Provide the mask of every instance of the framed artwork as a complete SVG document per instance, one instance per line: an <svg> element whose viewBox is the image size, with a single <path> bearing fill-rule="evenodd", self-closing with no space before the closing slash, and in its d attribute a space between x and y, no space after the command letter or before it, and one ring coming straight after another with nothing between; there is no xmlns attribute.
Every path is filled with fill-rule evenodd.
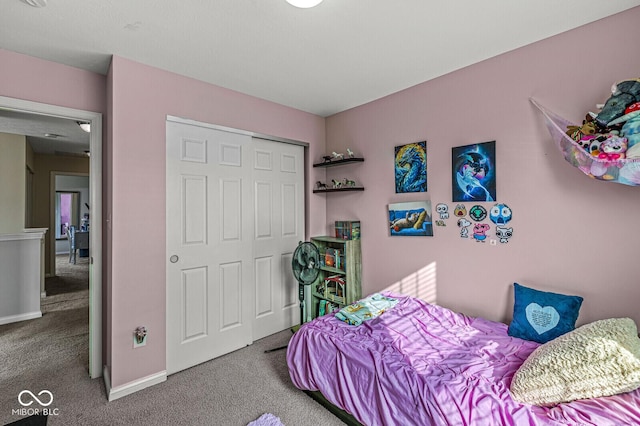
<svg viewBox="0 0 640 426"><path fill-rule="evenodd" d="M490 202L496 200L496 181L495 158L495 141L490 141L471 145L456 147L452 148L452 202Z"/></svg>
<svg viewBox="0 0 640 426"><path fill-rule="evenodd" d="M406 202L390 204L388 206L389 227L391 236L433 236L433 231L431 207L431 201L419 201L415 202Z"/></svg>
<svg viewBox="0 0 640 426"><path fill-rule="evenodd" d="M426 141L412 143L395 147L395 155L394 159L395 171L395 183L396 193L427 192L427 156Z"/></svg>

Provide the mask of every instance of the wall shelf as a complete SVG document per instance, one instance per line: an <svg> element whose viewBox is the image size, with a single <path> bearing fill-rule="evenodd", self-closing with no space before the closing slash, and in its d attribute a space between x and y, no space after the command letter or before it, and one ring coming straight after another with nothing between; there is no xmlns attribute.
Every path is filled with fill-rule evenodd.
<svg viewBox="0 0 640 426"><path fill-rule="evenodd" d="M364 162L364 158L358 157L354 157L350 158L346 158L341 160L327 161L322 162L314 164L313 167L328 167L355 163ZM335 188L327 186L326 188L317 188L313 190L313 193L345 192L358 191L364 191L364 187L360 186L343 186Z"/></svg>
<svg viewBox="0 0 640 426"><path fill-rule="evenodd" d="M313 167L328 167L341 165L350 163L359 162L364 162L364 158L355 157L353 158L347 158L340 160L327 161L313 164Z"/></svg>
<svg viewBox="0 0 640 426"><path fill-rule="evenodd" d="M335 188L319 189L315 189L314 188L313 193L323 193L338 192L359 191L364 191L364 187L344 187L342 188Z"/></svg>

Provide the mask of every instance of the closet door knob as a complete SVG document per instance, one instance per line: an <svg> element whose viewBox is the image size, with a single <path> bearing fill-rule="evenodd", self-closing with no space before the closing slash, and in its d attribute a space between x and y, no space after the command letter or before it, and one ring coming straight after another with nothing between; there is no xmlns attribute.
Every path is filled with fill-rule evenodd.
<svg viewBox="0 0 640 426"><path fill-rule="evenodd" d="M177 255L172 255L169 260L170 260L171 263L175 263L178 262L179 258Z"/></svg>

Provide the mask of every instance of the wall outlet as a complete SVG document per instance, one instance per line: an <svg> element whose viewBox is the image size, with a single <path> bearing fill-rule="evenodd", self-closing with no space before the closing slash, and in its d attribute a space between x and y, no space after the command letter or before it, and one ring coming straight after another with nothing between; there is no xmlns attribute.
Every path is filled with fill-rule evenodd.
<svg viewBox="0 0 640 426"><path fill-rule="evenodd" d="M141 342L138 342L138 340L134 333L133 340L133 349L138 348L146 345L147 341L147 336L144 336Z"/></svg>
<svg viewBox="0 0 640 426"><path fill-rule="evenodd" d="M147 330L145 326L139 326L134 330L133 337L133 348L138 348L146 345L147 337Z"/></svg>

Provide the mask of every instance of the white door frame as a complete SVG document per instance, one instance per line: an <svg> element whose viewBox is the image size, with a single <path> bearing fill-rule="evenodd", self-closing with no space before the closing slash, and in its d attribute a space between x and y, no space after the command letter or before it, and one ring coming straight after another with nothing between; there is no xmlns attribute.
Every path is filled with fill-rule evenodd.
<svg viewBox="0 0 640 426"><path fill-rule="evenodd" d="M102 361L102 114L98 113L36 102L0 96L0 108L4 108L32 114L52 116L68 119L91 122L90 143L90 192L91 214L90 253L89 286L89 374L91 378L102 377ZM55 250L55 237L53 239L53 250Z"/></svg>
<svg viewBox="0 0 640 426"><path fill-rule="evenodd" d="M246 135L259 139L264 139L269 141L280 142L303 146L308 149L309 143L301 141L254 132L218 125L208 123L179 117L175 116L167 115L165 120L167 121L191 125L239 134Z"/></svg>

